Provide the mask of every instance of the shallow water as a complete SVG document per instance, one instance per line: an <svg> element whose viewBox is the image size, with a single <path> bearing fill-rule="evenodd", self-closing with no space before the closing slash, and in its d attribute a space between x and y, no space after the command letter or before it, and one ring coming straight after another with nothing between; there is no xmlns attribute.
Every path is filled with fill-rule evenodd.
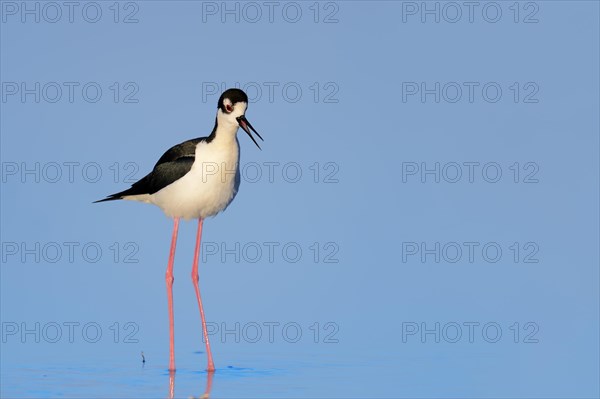
<svg viewBox="0 0 600 399"><path fill-rule="evenodd" d="M569 359L568 348L562 349L557 346L552 350L541 340L553 340L548 336L540 336L540 342L533 344L515 344L508 334L494 344L478 338L472 343L465 340L455 343L428 341L424 343L419 338L403 340L394 334L380 338L357 326L339 337L339 342L330 344L314 343L312 339L295 343L281 342L249 344L216 339L211 342L217 371L209 374L205 371L206 356L195 330L181 328L181 339L176 342L176 374L168 373L168 335L166 330L152 330L139 336L139 342L130 344L103 342L95 344L80 342L53 344L17 340L10 335L2 346L1 361L1 396L9 398L169 398L198 398L208 394L216 398L326 398L461 397L470 398L493 397L565 397L576 391L579 397L588 397L593 386L589 384L576 385L578 381L593 381L594 368L591 363L579 369L579 373L569 373L567 364L560 359ZM186 332L197 338L189 341ZM141 350L147 362L142 362Z"/></svg>
<svg viewBox="0 0 600 399"><path fill-rule="evenodd" d="M279 358L272 359L240 356L234 365L225 363L213 373L204 372L205 361L204 352L197 351L178 358L178 370L170 374L165 367L166 363L147 360L144 364L140 361L129 364L116 364L108 359L96 359L92 362L58 360L32 365L4 362L2 370L2 397L41 398L59 397L70 398L94 398L101 397L142 398L171 397L181 398L218 397L303 397L325 396L329 397L346 396L363 397L369 391L362 391L354 377L358 377L359 367L349 367L332 359L320 359L308 356L297 356L293 359ZM351 389L343 386L351 382Z"/></svg>

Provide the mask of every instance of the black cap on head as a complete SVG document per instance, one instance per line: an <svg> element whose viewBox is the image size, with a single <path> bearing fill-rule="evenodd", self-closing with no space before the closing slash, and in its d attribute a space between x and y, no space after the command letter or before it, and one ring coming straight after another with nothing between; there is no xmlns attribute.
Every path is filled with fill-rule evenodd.
<svg viewBox="0 0 600 399"><path fill-rule="evenodd" d="M218 101L218 107L225 111L223 101L226 97L230 100L233 105L239 102L244 102L248 103L248 98L245 92L239 89L235 88L231 88L222 93Z"/></svg>
<svg viewBox="0 0 600 399"><path fill-rule="evenodd" d="M245 92L237 88L233 88L225 91L219 98L218 107L224 114L230 114L233 112L235 104L242 102L248 104L248 98ZM256 145L260 149L259 145L252 135L253 131L259 139L263 140L261 136L250 123L243 114L241 115L236 114L235 118L239 126L243 129ZM230 101L225 101L226 98Z"/></svg>

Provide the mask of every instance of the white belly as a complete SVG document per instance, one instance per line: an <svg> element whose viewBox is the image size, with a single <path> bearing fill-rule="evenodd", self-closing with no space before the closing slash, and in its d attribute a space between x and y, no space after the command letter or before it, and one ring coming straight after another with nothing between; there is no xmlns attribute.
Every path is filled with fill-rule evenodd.
<svg viewBox="0 0 600 399"><path fill-rule="evenodd" d="M195 161L190 171L180 179L150 196L149 202L158 206L170 217L180 217L188 220L213 216L222 211L231 203L237 192L239 185L239 145L236 138L229 143L221 144L214 141L209 144L202 142L196 146Z"/></svg>

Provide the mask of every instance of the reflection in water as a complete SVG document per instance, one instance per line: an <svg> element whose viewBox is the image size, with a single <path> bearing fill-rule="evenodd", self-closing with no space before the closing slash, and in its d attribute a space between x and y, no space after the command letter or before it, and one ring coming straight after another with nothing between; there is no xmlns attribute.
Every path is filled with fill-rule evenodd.
<svg viewBox="0 0 600 399"><path fill-rule="evenodd" d="M208 399L211 391L213 378L214 376L214 369L213 371L207 372L207 377L206 388L204 393L201 398L204 399Z"/></svg>
<svg viewBox="0 0 600 399"><path fill-rule="evenodd" d="M198 397L201 399L208 399L212 388L212 384L214 375L214 371L210 371L212 372L207 372L206 386L204 394ZM174 399L175 387L175 371L169 371L169 399ZM194 399L194 397L191 398Z"/></svg>
<svg viewBox="0 0 600 399"><path fill-rule="evenodd" d="M169 370L169 399L173 399L174 398L175 378L175 371L171 370Z"/></svg>

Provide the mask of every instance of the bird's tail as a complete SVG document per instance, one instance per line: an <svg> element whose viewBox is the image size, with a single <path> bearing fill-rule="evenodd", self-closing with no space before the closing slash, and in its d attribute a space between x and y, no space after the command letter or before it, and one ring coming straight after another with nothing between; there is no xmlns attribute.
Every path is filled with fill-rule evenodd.
<svg viewBox="0 0 600 399"><path fill-rule="evenodd" d="M93 202L94 203L117 200L123 199L125 196L134 194L135 189L134 191L133 187L118 193L112 194L103 199L98 200Z"/></svg>
<svg viewBox="0 0 600 399"><path fill-rule="evenodd" d="M118 200L122 199L122 196L120 195L115 194L111 195L106 198L94 201L92 202L94 203L98 203L107 201Z"/></svg>
<svg viewBox="0 0 600 399"><path fill-rule="evenodd" d="M118 200L122 199L127 196L132 196L144 194L148 194L152 193L148 190L147 183L150 175L148 175L143 178L137 182L132 185L129 189L113 194L107 196L106 198L95 201L92 203L96 203L108 201Z"/></svg>
<svg viewBox="0 0 600 399"><path fill-rule="evenodd" d="M109 201L113 201L121 198L120 196L118 197L113 197L112 195L97 201L92 202L92 204L97 204L99 202Z"/></svg>

